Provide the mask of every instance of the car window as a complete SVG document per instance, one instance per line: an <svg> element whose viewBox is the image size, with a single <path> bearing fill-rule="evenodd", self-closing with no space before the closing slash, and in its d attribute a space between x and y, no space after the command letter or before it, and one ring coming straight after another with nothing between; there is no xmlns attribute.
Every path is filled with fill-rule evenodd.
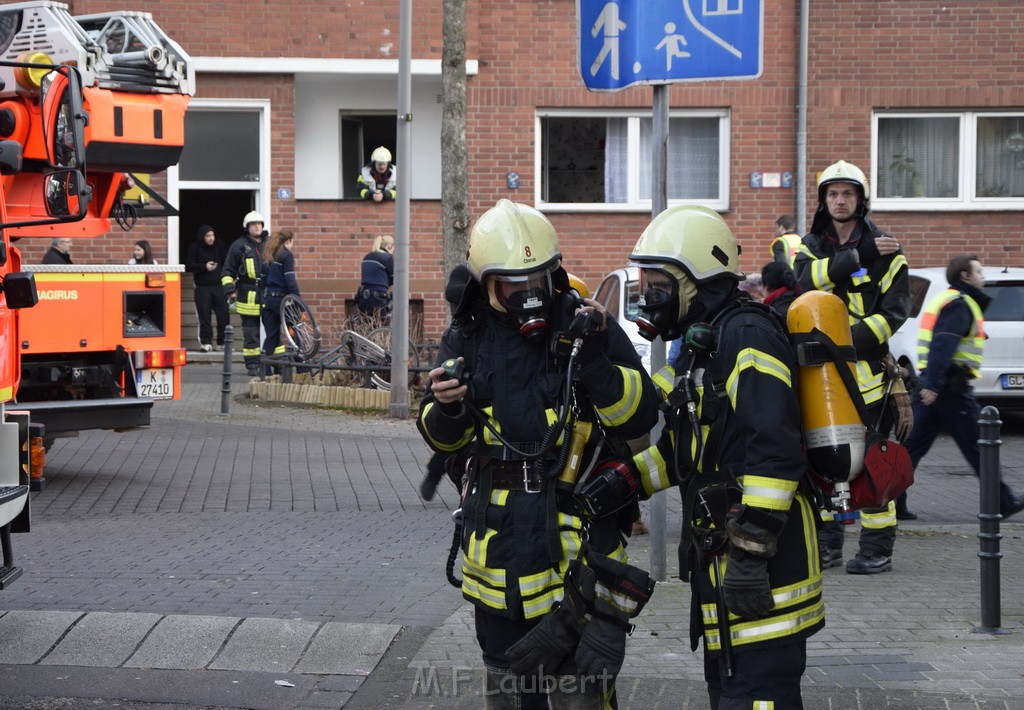
<svg viewBox="0 0 1024 710"><path fill-rule="evenodd" d="M625 317L630 321L635 322L639 316L639 308L640 286L638 281L626 281L626 310Z"/></svg>
<svg viewBox="0 0 1024 710"><path fill-rule="evenodd" d="M988 286L983 291L993 299L983 315L986 321L1024 321L1024 284L1000 283Z"/></svg>
<svg viewBox="0 0 1024 710"><path fill-rule="evenodd" d="M910 275L910 318L916 318L922 310L930 283L929 279L920 276Z"/></svg>
<svg viewBox="0 0 1024 710"><path fill-rule="evenodd" d="M605 279L600 285L596 293L594 300L603 305L610 315L616 320L619 315L619 281L617 275L613 274L605 278Z"/></svg>

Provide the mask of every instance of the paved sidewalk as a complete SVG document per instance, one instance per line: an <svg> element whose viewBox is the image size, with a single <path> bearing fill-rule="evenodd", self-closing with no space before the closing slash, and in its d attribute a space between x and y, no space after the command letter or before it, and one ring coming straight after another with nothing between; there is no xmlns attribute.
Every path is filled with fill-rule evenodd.
<svg viewBox="0 0 1024 710"><path fill-rule="evenodd" d="M28 696L57 695L62 687L99 698L123 697L144 702L263 708L480 708L480 658L473 638L471 609L444 580L442 570L451 532L448 513L457 503L450 488L427 504L416 493L427 452L410 422L235 400L229 417L220 416L219 374L210 365L193 367L182 401L158 404L152 429L129 434L93 432L56 444L47 463L48 489L33 496L34 533L15 537L15 552L26 573L0 599L0 656L0 708L27 706ZM826 628L810 640L804 699L808 708L994 708L1024 710L1024 530L1024 514L1002 525L1002 635L972 632L980 622L977 487L949 440L941 440L920 468L910 503L921 519L901 526L892 573L875 576L848 575L840 568L825 571ZM689 590L672 578L679 525L679 494L669 498L669 580L661 583L630 641L619 687L621 708L706 708L699 653L690 654L687 638ZM1023 426L1016 420L1014 437L1001 451L1005 478L1019 491L1024 489L1024 458L1019 451ZM631 542L630 558L647 567L650 537ZM847 531L846 555L856 552L856 528ZM132 687L132 678L144 687L118 696L111 688ZM244 389L244 378L235 378L235 394Z"/></svg>

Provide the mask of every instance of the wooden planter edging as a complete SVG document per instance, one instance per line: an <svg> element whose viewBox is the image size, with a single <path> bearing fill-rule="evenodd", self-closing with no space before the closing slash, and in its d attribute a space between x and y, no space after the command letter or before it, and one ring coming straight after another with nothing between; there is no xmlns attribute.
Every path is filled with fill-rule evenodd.
<svg viewBox="0 0 1024 710"><path fill-rule="evenodd" d="M390 405L390 392L371 388L357 388L348 386L286 383L280 382L280 377L275 375L264 379L252 378L249 383L249 398L268 401L291 402L324 406L387 411Z"/></svg>

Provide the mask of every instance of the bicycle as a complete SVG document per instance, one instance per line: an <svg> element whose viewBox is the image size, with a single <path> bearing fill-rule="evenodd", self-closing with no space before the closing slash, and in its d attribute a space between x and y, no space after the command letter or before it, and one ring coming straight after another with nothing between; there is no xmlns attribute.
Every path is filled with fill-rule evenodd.
<svg viewBox="0 0 1024 710"><path fill-rule="evenodd" d="M357 367L373 367L378 369L368 370L367 383L381 390L391 391L391 329L388 325L374 329L364 336L352 330L342 331L340 351L346 365ZM414 371L419 365L418 351L414 343L410 342L407 363L410 369L409 378L409 387L414 386L419 378L419 373Z"/></svg>
<svg viewBox="0 0 1024 710"><path fill-rule="evenodd" d="M301 360L309 360L318 352L321 342L321 334L311 310L300 297L294 294L289 294L283 297L280 306L280 316L282 327L282 333L287 348L295 353Z"/></svg>

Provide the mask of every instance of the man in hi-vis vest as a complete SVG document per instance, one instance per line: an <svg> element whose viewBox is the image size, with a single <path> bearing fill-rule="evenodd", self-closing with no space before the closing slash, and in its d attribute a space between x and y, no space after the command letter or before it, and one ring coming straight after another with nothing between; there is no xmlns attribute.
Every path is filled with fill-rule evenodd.
<svg viewBox="0 0 1024 710"><path fill-rule="evenodd" d="M930 448L939 432L944 429L951 435L977 476L980 468L979 427L980 406L975 398L970 381L979 377L985 338L983 313L992 299L982 291L985 283L982 267L975 254L955 257L949 264L946 275L950 287L933 298L922 312L918 343L920 383L913 401L914 427L904 444L908 450L915 468ZM1024 498L1015 495L1005 482L1000 481L1000 512L1004 518L1024 510Z"/></svg>

